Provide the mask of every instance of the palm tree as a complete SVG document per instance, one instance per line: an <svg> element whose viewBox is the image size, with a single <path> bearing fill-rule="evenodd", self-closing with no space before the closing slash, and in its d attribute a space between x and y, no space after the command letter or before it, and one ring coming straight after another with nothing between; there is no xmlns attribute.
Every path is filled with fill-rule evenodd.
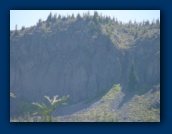
<svg viewBox="0 0 172 134"><path fill-rule="evenodd" d="M69 98L69 94L68 96L64 96L60 99L57 100L58 96L59 95L57 95L52 98L54 99L50 99L48 96L44 96L49 103L49 106L45 105L44 103L40 104L36 102L37 103L31 103L39 108L38 109L34 114L36 114L42 116L44 119L44 121L52 122L52 114L54 111L58 106L64 104L62 105L67 104L63 102L65 101ZM48 116L48 121L47 119Z"/></svg>

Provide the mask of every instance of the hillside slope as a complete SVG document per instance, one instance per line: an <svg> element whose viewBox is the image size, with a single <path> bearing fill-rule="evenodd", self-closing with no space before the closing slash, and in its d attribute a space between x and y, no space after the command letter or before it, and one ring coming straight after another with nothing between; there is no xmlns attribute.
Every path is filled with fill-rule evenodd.
<svg viewBox="0 0 172 134"><path fill-rule="evenodd" d="M126 94L122 92L121 87L119 84L118 85L114 85L104 96L97 101L93 103L88 107L74 113L70 115L65 115L58 117L58 121L63 122L160 122L160 89L159 85L155 86L147 92L141 95L135 95L120 107L119 106ZM69 109L75 108L71 106L70 105ZM53 115L56 117L57 113Z"/></svg>
<svg viewBox="0 0 172 134"><path fill-rule="evenodd" d="M57 17L48 16L47 21L39 21L35 26L28 28L23 28L20 30L10 31L10 90L16 95L16 99L12 100L10 108L11 115L19 115L27 111L22 107L27 107L26 109L31 109L30 103L35 102L44 102L43 96L46 95L52 97L58 94L59 96L70 95L68 102L69 105L96 99L98 97L105 95L113 85L119 83L122 85L124 93L133 95L143 89L150 90L155 85L160 85L160 24L158 20L152 23L148 22L138 23L129 23L123 24L116 20L111 19L107 17L102 17L96 13L92 16L86 15L82 17Z"/></svg>

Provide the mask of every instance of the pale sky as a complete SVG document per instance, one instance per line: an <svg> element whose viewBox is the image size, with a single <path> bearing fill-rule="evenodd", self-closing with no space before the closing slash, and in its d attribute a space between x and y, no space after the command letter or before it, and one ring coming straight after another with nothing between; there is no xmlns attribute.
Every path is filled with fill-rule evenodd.
<svg viewBox="0 0 172 134"><path fill-rule="evenodd" d="M39 19L46 20L48 15L50 14L50 12L53 14L57 13L57 17L59 13L60 14L63 16L72 15L72 13L76 16L79 12L81 16L83 13L89 11L87 10L10 10L10 30L14 30L15 28L16 23L17 25L17 29L21 29L22 26L29 27L35 25L38 21ZM135 20L138 22L140 22L144 20L148 20L151 21L154 19L160 19L160 10L89 10L90 14L93 15L94 11L97 11L99 14L102 13L102 15L113 17L117 18L118 20L123 22L124 23L128 22L130 20L134 21Z"/></svg>

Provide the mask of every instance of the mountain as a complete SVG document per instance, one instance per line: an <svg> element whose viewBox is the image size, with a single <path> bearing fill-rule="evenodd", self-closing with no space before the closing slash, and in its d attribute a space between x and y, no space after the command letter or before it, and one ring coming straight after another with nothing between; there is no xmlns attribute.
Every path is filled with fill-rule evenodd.
<svg viewBox="0 0 172 134"><path fill-rule="evenodd" d="M45 21L39 21L36 25L28 28L23 27L21 30L10 31L10 89L17 97L11 104L10 110L12 115L18 115L24 112L22 107L28 109L32 109L29 103L34 102L44 102L43 96L46 95L51 97L58 95L61 97L65 95L70 95L68 102L69 105L96 99L101 96L105 95L114 84L121 84L123 92L134 95L150 90L154 86L160 84L160 24L159 20L151 23L147 21L140 23L130 23L123 24L115 19L99 16L96 12L93 16L87 14L82 17L81 16L73 17L53 17L51 13Z"/></svg>

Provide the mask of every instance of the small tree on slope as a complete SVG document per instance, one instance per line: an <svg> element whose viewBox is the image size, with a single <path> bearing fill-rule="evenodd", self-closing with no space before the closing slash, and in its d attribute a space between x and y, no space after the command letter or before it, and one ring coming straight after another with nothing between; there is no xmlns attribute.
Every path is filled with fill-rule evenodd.
<svg viewBox="0 0 172 134"><path fill-rule="evenodd" d="M58 96L57 94L53 99L51 99L47 96L44 96L49 103L49 106L44 104L45 103L40 104L36 102L37 103L31 103L39 108L38 109L34 114L37 114L43 117L44 119L44 121L52 122L52 114L55 109L60 105L64 104L64 100L65 101L69 98L69 94L68 96L64 96L60 99L57 100ZM48 120L47 118L48 116Z"/></svg>

